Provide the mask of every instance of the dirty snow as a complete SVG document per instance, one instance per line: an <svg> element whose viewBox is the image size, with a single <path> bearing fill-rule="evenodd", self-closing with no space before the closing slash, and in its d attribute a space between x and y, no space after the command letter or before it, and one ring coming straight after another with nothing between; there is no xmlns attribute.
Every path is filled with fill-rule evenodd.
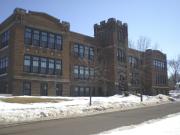
<svg viewBox="0 0 180 135"><path fill-rule="evenodd" d="M100 113L113 111L120 110L125 110L130 109L147 106L154 105L162 103L170 102L170 98L169 97L164 95L150 96L145 96L143 97L144 101L140 103L140 97L132 95L125 97L121 95L113 95L115 96L107 97L92 97L92 106L89 106L89 97L38 97L40 98L44 98L67 99L58 103L36 103L26 104L8 103L0 101L0 125L16 123L22 122L35 121L53 119L72 117L82 116L95 114ZM6 97L0 96L2 97L0 98L8 98ZM28 96L24 96L27 97L28 99Z"/></svg>
<svg viewBox="0 0 180 135"><path fill-rule="evenodd" d="M145 135L143 134L150 135L180 135L180 113L176 114L170 115L162 119L152 120L148 121L138 125L133 125L119 128L108 131L103 132L96 135Z"/></svg>

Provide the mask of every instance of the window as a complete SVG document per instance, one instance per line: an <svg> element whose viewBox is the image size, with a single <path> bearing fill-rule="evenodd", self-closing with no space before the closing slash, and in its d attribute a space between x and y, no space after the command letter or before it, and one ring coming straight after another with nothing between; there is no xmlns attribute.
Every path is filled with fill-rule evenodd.
<svg viewBox="0 0 180 135"><path fill-rule="evenodd" d="M132 68L138 68L138 59L136 57L130 56L128 58L129 63Z"/></svg>
<svg viewBox="0 0 180 135"><path fill-rule="evenodd" d="M26 72L30 72L31 70L31 57L29 55L25 55L24 58L24 71Z"/></svg>
<svg viewBox="0 0 180 135"><path fill-rule="evenodd" d="M80 87L79 90L79 96L84 96L84 87Z"/></svg>
<svg viewBox="0 0 180 135"><path fill-rule="evenodd" d="M8 64L8 57L5 57L3 58L4 62L4 72L6 73L7 72Z"/></svg>
<svg viewBox="0 0 180 135"><path fill-rule="evenodd" d="M31 45L32 43L32 29L28 28L25 28L25 40L24 38L25 42L26 45Z"/></svg>
<svg viewBox="0 0 180 135"><path fill-rule="evenodd" d="M81 58L87 58L89 60L93 61L94 59L94 48L79 44L74 44L73 49L74 54L75 56L79 56Z"/></svg>
<svg viewBox="0 0 180 135"><path fill-rule="evenodd" d="M35 73L48 74L54 75L55 71L56 73L57 74L62 75L62 60L49 59L44 57L40 57L34 56L25 55L24 58L24 72L31 72ZM7 62L5 62L5 67L7 64ZM1 66L3 64L0 64L0 68Z"/></svg>
<svg viewBox="0 0 180 135"><path fill-rule="evenodd" d="M32 72L34 73L38 73L39 71L39 57L37 57L33 56L32 59Z"/></svg>
<svg viewBox="0 0 180 135"><path fill-rule="evenodd" d="M94 78L95 74L94 68L90 68L90 77L93 78Z"/></svg>
<svg viewBox="0 0 180 135"><path fill-rule="evenodd" d="M46 83L41 83L40 91L40 95L43 96L48 96L48 84Z"/></svg>
<svg viewBox="0 0 180 135"><path fill-rule="evenodd" d="M59 50L62 50L62 37L59 35L56 36L56 41L55 48Z"/></svg>
<svg viewBox="0 0 180 135"><path fill-rule="evenodd" d="M74 74L74 78L79 79L89 79L89 77L93 78L95 75L95 73L94 68L92 68L81 66L76 66L78 65L74 66L73 72Z"/></svg>
<svg viewBox="0 0 180 135"><path fill-rule="evenodd" d="M45 74L47 71L47 59L45 58L40 58L40 73Z"/></svg>
<svg viewBox="0 0 180 135"><path fill-rule="evenodd" d="M125 37L124 34L123 30L121 30L123 29L119 30L118 35L118 40L122 42L123 42Z"/></svg>
<svg viewBox="0 0 180 135"><path fill-rule="evenodd" d="M73 96L89 96L90 94L90 87L76 86L75 88L74 86L73 92ZM94 95L95 95L95 94L94 93Z"/></svg>
<svg viewBox="0 0 180 135"><path fill-rule="evenodd" d="M26 81L24 81L23 84L23 95L31 95L31 83Z"/></svg>
<svg viewBox="0 0 180 135"><path fill-rule="evenodd" d="M49 69L48 73L50 74L54 74L54 70L55 68L54 61L56 60L50 59L49 60Z"/></svg>
<svg viewBox="0 0 180 135"><path fill-rule="evenodd" d="M59 34L52 33L48 33L48 32L32 28L30 28L26 27L25 30L24 38L24 42L26 45L30 45L33 44L35 46L40 46L46 48L61 50L63 49L62 46L62 42L63 40L61 35Z"/></svg>
<svg viewBox="0 0 180 135"><path fill-rule="evenodd" d="M157 59L153 60L153 65L155 69L161 70L165 70L166 68L166 62L165 62L161 60L155 60Z"/></svg>
<svg viewBox="0 0 180 135"><path fill-rule="evenodd" d="M47 32L41 32L41 47L45 47L46 49L48 41L48 37L46 36L48 36Z"/></svg>
<svg viewBox="0 0 180 135"><path fill-rule="evenodd" d="M122 49L118 49L117 52L118 61L121 62L125 63L124 62L126 61L126 57L125 53Z"/></svg>
<svg viewBox="0 0 180 135"><path fill-rule="evenodd" d="M62 96L63 89L63 85L61 84L56 84L56 96Z"/></svg>
<svg viewBox="0 0 180 135"><path fill-rule="evenodd" d="M78 44L75 44L73 47L74 54L77 55L79 54Z"/></svg>
<svg viewBox="0 0 180 135"><path fill-rule="evenodd" d="M85 67L85 79L88 79L89 77L89 68L87 67Z"/></svg>
<svg viewBox="0 0 180 135"><path fill-rule="evenodd" d="M0 48L2 48L6 46L8 46L9 38L9 30L5 31L3 34L2 32L1 39L1 44Z"/></svg>
<svg viewBox="0 0 180 135"><path fill-rule="evenodd" d="M85 57L89 59L89 47L85 46L84 51L84 53Z"/></svg>
<svg viewBox="0 0 180 135"><path fill-rule="evenodd" d="M89 55L89 60L92 60L93 62L94 58L94 49L92 48L90 48Z"/></svg>
<svg viewBox="0 0 180 135"><path fill-rule="evenodd" d="M55 41L55 35L50 33L49 36L49 40L47 41L49 41L48 45L50 49L54 49Z"/></svg>
<svg viewBox="0 0 180 135"><path fill-rule="evenodd" d="M79 78L79 67L78 66L74 66L73 72L74 74L74 78Z"/></svg>
<svg viewBox="0 0 180 135"><path fill-rule="evenodd" d="M84 68L85 67L81 66L79 68L79 77L80 79L84 79Z"/></svg>
<svg viewBox="0 0 180 135"><path fill-rule="evenodd" d="M79 88L77 87L75 87L73 93L74 96L79 96Z"/></svg>
<svg viewBox="0 0 180 135"><path fill-rule="evenodd" d="M5 57L0 58L0 74L6 73L8 68L8 57L5 56Z"/></svg>
<svg viewBox="0 0 180 135"><path fill-rule="evenodd" d="M55 66L56 70L56 75L62 75L62 61L60 60L56 60Z"/></svg>
<svg viewBox="0 0 180 135"><path fill-rule="evenodd" d="M85 96L89 96L90 94L90 89L91 88L87 87L86 86L84 94Z"/></svg>
<svg viewBox="0 0 180 135"><path fill-rule="evenodd" d="M82 58L84 57L84 46L80 45L79 48L79 57Z"/></svg>
<svg viewBox="0 0 180 135"><path fill-rule="evenodd" d="M33 45L35 46L39 46L40 40L40 32L38 30L34 30L33 33Z"/></svg>
<svg viewBox="0 0 180 135"><path fill-rule="evenodd" d="M5 80L1 79L0 82L0 92L1 94L5 94L8 93L8 82Z"/></svg>

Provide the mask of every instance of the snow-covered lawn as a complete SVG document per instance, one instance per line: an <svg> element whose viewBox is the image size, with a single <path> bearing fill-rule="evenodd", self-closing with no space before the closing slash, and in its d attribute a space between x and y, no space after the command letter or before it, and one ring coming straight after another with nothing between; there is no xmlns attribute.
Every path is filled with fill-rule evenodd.
<svg viewBox="0 0 180 135"><path fill-rule="evenodd" d="M167 96L163 95L151 96L145 96L143 97L144 101L140 103L140 97L139 97L132 95L125 97L121 95L114 95L116 96L106 97L92 97L92 106L89 106L89 97L31 97L26 96L20 97L7 97L1 96L0 99L0 125L7 124L23 122L34 121L53 119L82 116L95 114L100 113L113 111L120 110L125 110L130 109L147 106L154 105L162 103L170 102L171 98ZM20 104L17 100L13 101L14 100L10 100L10 98L22 98L22 100L26 98L36 98L34 99L40 98L36 101L40 101L45 100L45 102L44 103L40 102L28 103L24 102ZM17 102L15 103L7 103L10 101Z"/></svg>
<svg viewBox="0 0 180 135"><path fill-rule="evenodd" d="M180 113L176 114L170 115L162 119L152 120L148 121L138 125L134 125L125 127L123 127L108 131L98 134L96 135L180 135Z"/></svg>

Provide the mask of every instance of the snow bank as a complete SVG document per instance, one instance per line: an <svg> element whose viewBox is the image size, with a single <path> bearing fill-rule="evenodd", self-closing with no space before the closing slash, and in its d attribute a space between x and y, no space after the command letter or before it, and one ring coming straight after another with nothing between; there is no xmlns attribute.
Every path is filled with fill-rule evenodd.
<svg viewBox="0 0 180 135"><path fill-rule="evenodd" d="M176 114L170 115L162 119L155 120L151 120L138 125L133 125L125 127L123 127L108 131L98 134L99 135L145 135L143 134L150 135L179 135L180 133L180 113Z"/></svg>
<svg viewBox="0 0 180 135"><path fill-rule="evenodd" d="M169 90L169 95L177 99L180 99L180 90L171 90L170 92Z"/></svg>
<svg viewBox="0 0 180 135"><path fill-rule="evenodd" d="M53 119L63 118L68 117L73 117L80 116L89 115L106 112L118 110L124 110L131 109L139 107L154 105L170 101L169 97L164 95L150 96L144 96L143 98L143 102L140 102L140 97L139 97L132 95L125 97L121 95L114 95L116 96L106 97L92 97L92 106L89 106L89 97L38 97L41 98L63 99L67 99L69 100L65 100L58 103L38 103L24 104L10 103L0 102L0 125L7 124L23 122L34 121Z"/></svg>

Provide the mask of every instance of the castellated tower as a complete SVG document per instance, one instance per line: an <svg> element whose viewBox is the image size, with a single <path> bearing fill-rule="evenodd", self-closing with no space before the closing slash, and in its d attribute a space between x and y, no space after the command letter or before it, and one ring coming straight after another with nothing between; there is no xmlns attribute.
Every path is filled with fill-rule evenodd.
<svg viewBox="0 0 180 135"><path fill-rule="evenodd" d="M99 52L98 60L99 64L101 67L99 68L103 71L99 71L101 75L101 81L102 85L106 91L107 95L120 94L125 91L127 91L127 85L128 87L127 80L127 69L128 63L127 63L128 43L128 28L127 24L113 18L111 18L106 21L102 21L101 20L100 25L96 24L94 26L94 34L95 38L99 43Z"/></svg>

